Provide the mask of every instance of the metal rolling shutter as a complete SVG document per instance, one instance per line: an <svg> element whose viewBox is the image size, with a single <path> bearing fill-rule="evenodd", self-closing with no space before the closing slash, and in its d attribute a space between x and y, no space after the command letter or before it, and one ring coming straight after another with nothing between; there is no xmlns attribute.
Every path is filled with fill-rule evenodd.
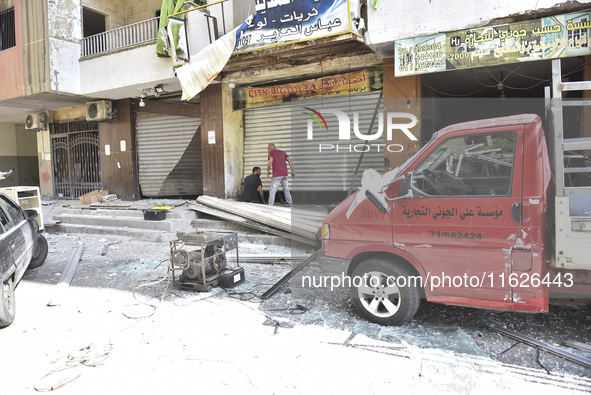
<svg viewBox="0 0 591 395"><path fill-rule="evenodd" d="M296 173L295 179L290 179L290 188L294 191L347 191L360 155L359 151L348 153L348 145L364 144L365 142L356 138L353 132L353 112L359 112L359 130L361 134L366 134L372 119L377 101L379 97L379 92L317 99L307 99L299 100L283 105L245 110L244 174L250 174L252 167L259 166L265 172L267 161L267 145L272 142L280 149L286 151L292 159ZM330 132L321 131L315 123L313 141L307 140L307 123L310 118L305 112L304 106L315 110L328 109L337 109L346 112L351 122L351 141L338 141L338 121L334 115L325 116ZM383 145L381 150L374 149L365 153L355 186L359 188L362 171L372 167L382 174L384 165ZM319 152L319 144L338 144L346 150L334 151ZM268 189L270 179L262 175L263 188ZM376 118L372 134L377 130L380 121ZM380 103L379 112L383 112L383 104ZM373 143L383 143L383 137Z"/></svg>
<svg viewBox="0 0 591 395"><path fill-rule="evenodd" d="M138 113L137 130L139 181L142 193L145 197L186 196L203 194L200 122L200 118L177 116L159 116L155 117L148 114Z"/></svg>

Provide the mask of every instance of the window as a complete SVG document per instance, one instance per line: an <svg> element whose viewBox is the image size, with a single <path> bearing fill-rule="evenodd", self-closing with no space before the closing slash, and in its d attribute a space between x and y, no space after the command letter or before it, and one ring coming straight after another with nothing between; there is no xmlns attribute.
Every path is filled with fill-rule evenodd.
<svg viewBox="0 0 591 395"><path fill-rule="evenodd" d="M83 36L87 37L101 33L106 32L106 20L105 15L99 13L85 7L83 7Z"/></svg>
<svg viewBox="0 0 591 395"><path fill-rule="evenodd" d="M2 210L0 207L0 233L3 233L6 226L8 225L9 221L6 215Z"/></svg>
<svg viewBox="0 0 591 395"><path fill-rule="evenodd" d="M14 7L0 12L0 51L16 46L15 33L15 22Z"/></svg>
<svg viewBox="0 0 591 395"><path fill-rule="evenodd" d="M8 214L7 218L2 217L3 224L6 230L8 230L14 227L18 224L25 219L23 214L19 207L14 204L11 200L3 196L0 196L0 204L4 206Z"/></svg>
<svg viewBox="0 0 591 395"><path fill-rule="evenodd" d="M507 132L485 133L481 134L451 138L439 145L417 168L413 176L414 186L428 195L459 196L471 195L490 196L507 196L511 194L515 145L515 132Z"/></svg>

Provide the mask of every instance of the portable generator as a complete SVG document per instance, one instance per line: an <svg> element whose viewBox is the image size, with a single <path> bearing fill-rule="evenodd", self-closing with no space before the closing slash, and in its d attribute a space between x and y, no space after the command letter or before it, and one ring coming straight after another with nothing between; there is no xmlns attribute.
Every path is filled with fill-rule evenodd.
<svg viewBox="0 0 591 395"><path fill-rule="evenodd" d="M210 232L201 233L197 232L185 233L179 240L170 241L170 249L169 266L172 276L173 287L201 291L209 291L214 287L219 285L225 288L233 287L245 281L244 270L239 264L238 247L238 238L237 233L221 234ZM227 252L236 250L236 267L228 266Z"/></svg>

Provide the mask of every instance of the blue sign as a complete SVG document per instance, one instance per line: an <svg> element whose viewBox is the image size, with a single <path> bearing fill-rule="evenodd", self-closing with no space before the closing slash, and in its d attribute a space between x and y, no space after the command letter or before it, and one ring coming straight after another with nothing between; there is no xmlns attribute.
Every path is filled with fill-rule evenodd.
<svg viewBox="0 0 591 395"><path fill-rule="evenodd" d="M238 53L271 47L287 43L309 40L345 33L351 31L351 18L349 14L349 0L255 0L255 6L256 14L252 15L238 31L234 53Z"/></svg>

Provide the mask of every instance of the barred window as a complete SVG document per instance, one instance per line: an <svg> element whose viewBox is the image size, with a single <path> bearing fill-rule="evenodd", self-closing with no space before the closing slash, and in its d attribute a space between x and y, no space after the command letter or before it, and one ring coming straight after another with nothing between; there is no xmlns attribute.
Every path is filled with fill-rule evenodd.
<svg viewBox="0 0 591 395"><path fill-rule="evenodd" d="M0 51L16 46L15 33L15 18L14 7L1 12L0 13Z"/></svg>

